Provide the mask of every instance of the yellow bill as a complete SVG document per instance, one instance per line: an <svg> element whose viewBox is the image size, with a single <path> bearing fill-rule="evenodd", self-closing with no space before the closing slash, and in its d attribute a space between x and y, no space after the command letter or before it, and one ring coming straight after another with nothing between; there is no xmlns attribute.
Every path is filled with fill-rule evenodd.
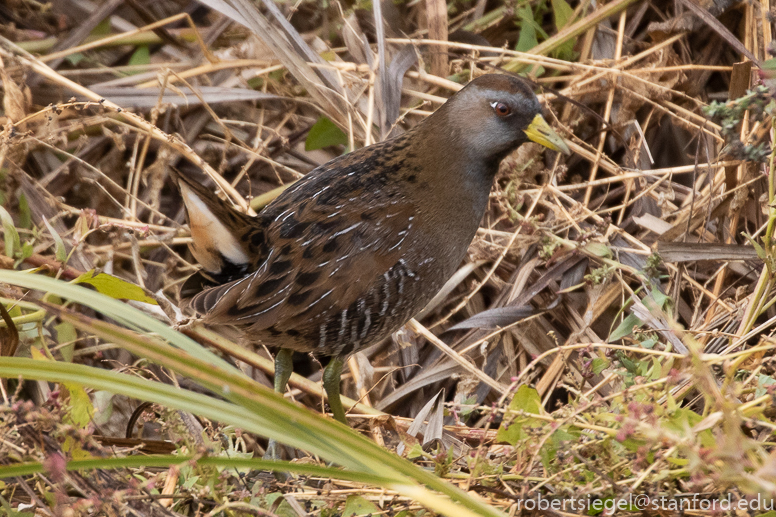
<svg viewBox="0 0 776 517"><path fill-rule="evenodd" d="M540 114L537 114L528 127L524 131L529 140L535 142L553 150L558 151L566 155L570 155L571 151L563 139L554 131Z"/></svg>

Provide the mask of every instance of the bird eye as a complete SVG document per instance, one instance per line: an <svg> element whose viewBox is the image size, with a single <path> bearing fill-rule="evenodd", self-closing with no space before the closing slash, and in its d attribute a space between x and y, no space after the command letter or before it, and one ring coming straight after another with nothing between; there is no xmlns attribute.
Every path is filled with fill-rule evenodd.
<svg viewBox="0 0 776 517"><path fill-rule="evenodd" d="M511 114L511 109L506 103L502 102L492 102L491 105L494 110L499 117L505 117Z"/></svg>

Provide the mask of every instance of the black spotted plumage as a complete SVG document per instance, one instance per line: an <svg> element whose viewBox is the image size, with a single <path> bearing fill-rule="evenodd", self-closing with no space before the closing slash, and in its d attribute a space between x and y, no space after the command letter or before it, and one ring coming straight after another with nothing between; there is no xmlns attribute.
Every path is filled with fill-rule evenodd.
<svg viewBox="0 0 776 517"><path fill-rule="evenodd" d="M416 201L403 195L399 187L403 158L389 151L390 147L386 142L387 152L358 161L359 152L344 156L312 172L308 177L317 181L302 181L291 187L248 224L231 229L250 257L249 273L218 285L204 285L205 289L191 297L190 304L210 324L236 324L246 329L254 339L261 340L263 331L271 327L287 334L289 340L278 345L301 351L311 351L323 355L337 355L345 348L358 348L385 336L385 328L393 329L408 319L404 310L365 317L359 306L385 295L400 301L405 295L391 292L398 288L383 276L396 266L405 249L407 234L403 229L410 228L418 208ZM199 197L212 196L197 183L180 178ZM210 206L213 212L232 211L225 202L218 200ZM360 318L361 328L351 330L347 314ZM379 176L373 174L378 161L385 163ZM306 337L314 334L316 338L313 347ZM430 277L436 276L433 272L423 272ZM252 231L250 239L242 237ZM210 272L215 278L221 272Z"/></svg>

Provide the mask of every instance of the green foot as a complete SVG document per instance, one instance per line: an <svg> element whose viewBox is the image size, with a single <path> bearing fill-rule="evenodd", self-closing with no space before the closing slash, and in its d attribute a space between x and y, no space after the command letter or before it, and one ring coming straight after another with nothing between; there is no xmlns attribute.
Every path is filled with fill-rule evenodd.
<svg viewBox="0 0 776 517"><path fill-rule="evenodd" d="M324 368L323 375L323 386L328 398L328 402L335 419L346 425L349 425L346 418L344 409L341 401L340 390L341 375L344 362L342 358L338 356L332 357L328 365Z"/></svg>
<svg viewBox="0 0 776 517"><path fill-rule="evenodd" d="M293 368L293 350L280 349L275 356L274 390L281 395L285 392L288 380L292 374ZM265 453L262 459L269 460L278 460L282 459L281 450L283 446L274 439L270 439Z"/></svg>

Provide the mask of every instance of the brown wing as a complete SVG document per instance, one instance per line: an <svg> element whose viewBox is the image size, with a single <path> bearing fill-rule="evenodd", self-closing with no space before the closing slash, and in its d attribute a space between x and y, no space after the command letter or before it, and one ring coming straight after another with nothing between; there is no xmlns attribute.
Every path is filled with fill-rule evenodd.
<svg viewBox="0 0 776 517"><path fill-rule="evenodd" d="M262 231L269 251L267 258L245 277L204 291L192 298L192 305L210 323L248 326L256 330L272 327L292 328L328 314L337 315L366 293L376 283L382 281L384 274L399 261L415 214L414 205L399 194L389 183L367 181L345 174L340 168L335 185L327 185L325 181L310 182L291 189L268 208L272 212L261 215L272 222Z"/></svg>

